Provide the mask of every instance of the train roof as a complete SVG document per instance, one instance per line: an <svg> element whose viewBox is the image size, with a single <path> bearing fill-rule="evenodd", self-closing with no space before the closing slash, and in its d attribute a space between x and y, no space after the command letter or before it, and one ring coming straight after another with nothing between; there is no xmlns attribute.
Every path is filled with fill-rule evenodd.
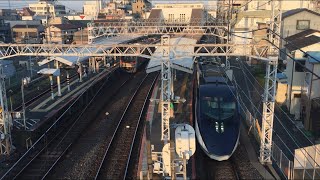
<svg viewBox="0 0 320 180"><path fill-rule="evenodd" d="M203 78L203 83L201 84L216 83L224 84L228 83L228 79L224 73L220 71L222 71L221 67L217 64L215 63L199 62L198 65L199 69L197 70L200 71L201 75L202 80Z"/></svg>

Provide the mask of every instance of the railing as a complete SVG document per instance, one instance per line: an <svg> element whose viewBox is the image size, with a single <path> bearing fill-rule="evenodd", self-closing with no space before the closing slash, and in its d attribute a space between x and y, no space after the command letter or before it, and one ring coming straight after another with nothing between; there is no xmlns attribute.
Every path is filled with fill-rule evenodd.
<svg viewBox="0 0 320 180"><path fill-rule="evenodd" d="M273 140L272 145L272 157L271 155L274 164L276 164L280 171L281 171L282 175L288 179L292 179L293 177L293 163L283 152L276 144Z"/></svg>

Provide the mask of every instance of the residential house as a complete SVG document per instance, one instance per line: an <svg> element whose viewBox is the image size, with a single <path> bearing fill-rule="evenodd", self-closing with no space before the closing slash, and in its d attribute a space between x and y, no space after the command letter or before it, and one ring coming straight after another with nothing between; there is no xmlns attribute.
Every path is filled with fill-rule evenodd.
<svg viewBox="0 0 320 180"><path fill-rule="evenodd" d="M19 20L19 17L16 10L8 9L0 9L0 15L1 19L6 20L10 20L8 21L13 20Z"/></svg>
<svg viewBox="0 0 320 180"><path fill-rule="evenodd" d="M101 1L85 1L84 5L83 6L83 11L84 15L89 15L95 18L96 19L101 11L105 6L105 5L106 4Z"/></svg>
<svg viewBox="0 0 320 180"><path fill-rule="evenodd" d="M200 3L179 3L175 4L156 4L154 8L152 9L148 19L160 18L166 22L164 23L171 24L193 24L200 23L200 24L204 22L205 18L204 4ZM196 18L196 21L191 21L192 19L195 20Z"/></svg>
<svg viewBox="0 0 320 180"><path fill-rule="evenodd" d="M320 79L318 78L320 75L320 52L318 48L318 51L308 51L306 55L305 56L307 59L305 64L306 68L307 68L312 71L312 73L306 71L305 74L303 82L302 95L302 99L301 108L304 125L305 129L314 133L315 136L318 137L320 136L320 92Z"/></svg>
<svg viewBox="0 0 320 180"><path fill-rule="evenodd" d="M73 39L73 43L78 44L88 44L88 29L86 28L82 29L81 27L81 29L75 32L74 35Z"/></svg>
<svg viewBox="0 0 320 180"><path fill-rule="evenodd" d="M46 28L46 37L45 41L48 41L48 43L61 44L69 44L73 42L74 31L75 32L79 30L77 29L81 27L76 25L70 24L53 24Z"/></svg>
<svg viewBox="0 0 320 180"><path fill-rule="evenodd" d="M42 25L16 25L12 27L12 38L14 43L25 43L32 44L36 43L37 44L42 43L42 40L44 28Z"/></svg>
<svg viewBox="0 0 320 180"><path fill-rule="evenodd" d="M48 0L42 1L44 0L39 0L39 2L35 3L30 3L29 5L29 9L34 12L35 12L35 15L47 15L52 17L61 16L65 15L66 13L65 7L64 5L56 4L55 0Z"/></svg>
<svg viewBox="0 0 320 180"><path fill-rule="evenodd" d="M315 51L320 50L320 37L314 35L308 36L311 34L315 34L319 32L312 30L307 30L306 32L302 32L292 36L287 37L286 39L291 41L285 45L286 53L291 57L295 59L295 61L288 57L285 57L286 61L287 61L286 66L286 76L288 77L287 81L288 83L287 92L286 105L290 112L290 114L295 114L296 119L300 119L301 110L300 106L301 102L301 90L303 83L304 75L305 71L303 67L306 63L306 59L304 58L305 52L310 51ZM310 33L314 31L316 33Z"/></svg>
<svg viewBox="0 0 320 180"><path fill-rule="evenodd" d="M247 1L238 1L236 0L232 2L236 3L234 4L240 3L240 6L236 6L232 11L231 25L234 30L232 38L233 43L241 43L246 44L252 43L253 33L249 32L259 29L259 25L262 23L268 24L270 20L271 14L271 3L266 2L262 1L252 1L246 5ZM283 37L287 37L305 30L310 29L314 29L319 30L320 24L320 19L319 14L311 10L312 4L310 1L288 1L284 0L282 3L282 17L281 28L282 30L280 34ZM249 50L241 48L236 48L236 52L245 53ZM284 42L282 40L280 47L283 47Z"/></svg>
<svg viewBox="0 0 320 180"><path fill-rule="evenodd" d="M309 29L320 30L320 14L314 11L304 8L298 8L300 9L295 9L287 11L282 14L281 35L284 38L286 38L293 35ZM285 41L281 41L281 43L280 47L282 48L286 44Z"/></svg>
<svg viewBox="0 0 320 180"><path fill-rule="evenodd" d="M25 21L41 21L41 24L46 25L47 23L47 17L44 15L38 15L34 12L29 9L31 8L26 7L22 9L19 14L20 15L22 20Z"/></svg>
<svg viewBox="0 0 320 180"><path fill-rule="evenodd" d="M132 14L139 14L141 18L145 18L145 13L151 9L151 3L149 1L145 0L136 0L136 1L132 3Z"/></svg>

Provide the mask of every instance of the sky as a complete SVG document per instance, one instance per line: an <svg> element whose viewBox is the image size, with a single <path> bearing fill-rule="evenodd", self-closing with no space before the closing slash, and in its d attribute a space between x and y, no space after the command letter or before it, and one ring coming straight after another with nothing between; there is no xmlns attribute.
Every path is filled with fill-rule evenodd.
<svg viewBox="0 0 320 180"><path fill-rule="evenodd" d="M11 9L26 7L27 7L29 3L33 3L38 1L36 0L0 0L0 9L3 8L9 8L9 5ZM82 7L84 3L84 0L81 1L77 0L58 0L58 3L65 5L67 11L71 10L82 11ZM150 2L155 3L163 2L164 3L168 2L172 3L183 2L190 2L209 1L207 0L174 0L170 1L166 0L150 0Z"/></svg>

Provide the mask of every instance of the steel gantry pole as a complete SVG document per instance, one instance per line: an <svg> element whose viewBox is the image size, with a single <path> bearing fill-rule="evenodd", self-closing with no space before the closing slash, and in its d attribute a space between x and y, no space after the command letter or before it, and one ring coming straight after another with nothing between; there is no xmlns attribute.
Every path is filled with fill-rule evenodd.
<svg viewBox="0 0 320 180"><path fill-rule="evenodd" d="M3 68L4 67L0 66L0 96L1 110L0 115L1 113L0 120L0 152L1 154L0 155L6 155L10 154L12 148L11 133L11 128L10 128L12 123L10 117L8 109L6 92L5 83L5 76L3 73Z"/></svg>
<svg viewBox="0 0 320 180"><path fill-rule="evenodd" d="M271 3L272 12L272 16L270 20L270 29L268 33L269 38L268 39L270 44L268 53L269 55L268 59L269 59L266 69L266 75L264 92L263 105L262 133L260 148L260 162L263 164L272 162L271 158L272 154L272 137L273 127L274 111L276 91L276 78L278 61L280 44L280 37L273 34L276 33L280 34L281 22L281 0L273 0Z"/></svg>
<svg viewBox="0 0 320 180"><path fill-rule="evenodd" d="M162 50L161 77L161 109L162 107L161 116L162 119L161 124L162 133L161 136L161 140L165 142L163 143L166 144L170 141L170 130L169 125L170 125L169 121L171 112L170 106L171 102L171 83L172 79L171 72L170 51L170 47L168 46L170 43L170 37L169 35L165 35L161 37L161 45L163 46Z"/></svg>

